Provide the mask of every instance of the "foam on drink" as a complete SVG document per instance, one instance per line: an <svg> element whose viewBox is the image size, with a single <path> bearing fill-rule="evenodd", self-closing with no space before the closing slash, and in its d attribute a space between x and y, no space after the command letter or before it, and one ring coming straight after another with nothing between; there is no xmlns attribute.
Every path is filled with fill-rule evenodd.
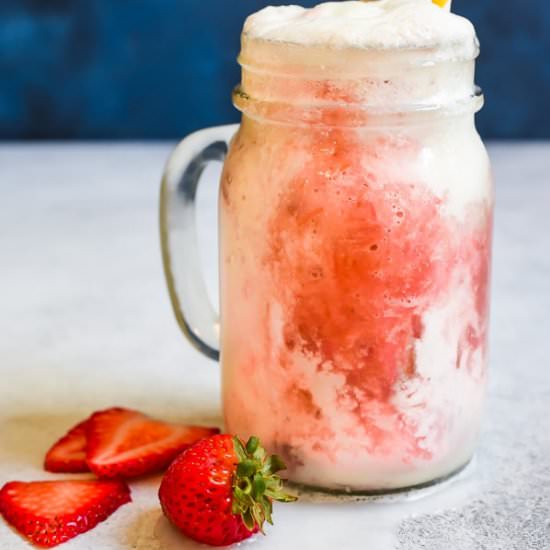
<svg viewBox="0 0 550 550"><path fill-rule="evenodd" d="M244 35L253 38L279 42L287 42L306 46L321 45L336 48L373 48L377 49L416 48L436 48L443 51L447 56L457 58L474 58L478 46L475 31L472 25L467 19L443 10L428 0L372 0L368 1L344 1L323 3L309 9L298 6L268 7L250 16L244 26Z"/></svg>

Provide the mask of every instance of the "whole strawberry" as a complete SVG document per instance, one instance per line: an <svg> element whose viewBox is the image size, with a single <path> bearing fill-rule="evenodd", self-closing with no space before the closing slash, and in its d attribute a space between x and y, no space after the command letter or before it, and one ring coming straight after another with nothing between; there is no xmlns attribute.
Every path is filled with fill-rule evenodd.
<svg viewBox="0 0 550 550"><path fill-rule="evenodd" d="M277 455L267 456L257 437L251 437L245 447L239 438L223 434L204 439L182 453L170 466L161 483L159 497L163 511L170 521L191 539L214 546L222 546L232 544L248 538L258 531L263 531L264 522L272 523L272 501L290 502L297 499L284 492L281 479L275 473L287 467Z"/></svg>

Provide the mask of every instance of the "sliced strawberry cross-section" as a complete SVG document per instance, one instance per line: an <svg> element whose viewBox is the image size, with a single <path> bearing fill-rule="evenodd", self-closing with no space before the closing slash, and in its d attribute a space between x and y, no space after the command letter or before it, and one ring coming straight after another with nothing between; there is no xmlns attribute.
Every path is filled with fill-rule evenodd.
<svg viewBox="0 0 550 550"><path fill-rule="evenodd" d="M87 481L65 480L64 481L8 482L0 491L0 514L16 529L33 543L45 547L53 547L91 529L107 518L120 506L131 501L130 491L125 482L116 480L103 481L85 480Z"/></svg>
<svg viewBox="0 0 550 550"><path fill-rule="evenodd" d="M69 432L55 443L49 450L46 455L44 463L44 468L48 471L52 472L81 473L90 471L86 462L86 432L88 423L88 419L73 427Z"/></svg>
<svg viewBox="0 0 550 550"><path fill-rule="evenodd" d="M153 419L137 411L119 408L113 408L92 415L87 426L87 462L91 471L99 477L133 477L157 472L166 468L178 454L201 439L218 433L219 429L173 424Z"/></svg>

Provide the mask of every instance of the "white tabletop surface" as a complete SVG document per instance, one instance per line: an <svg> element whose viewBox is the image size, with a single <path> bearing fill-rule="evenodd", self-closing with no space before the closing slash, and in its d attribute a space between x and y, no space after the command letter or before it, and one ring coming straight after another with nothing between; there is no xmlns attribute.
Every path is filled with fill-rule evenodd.
<svg viewBox="0 0 550 550"><path fill-rule="evenodd" d="M158 182L170 144L54 144L42 145L0 144L0 482L56 478L40 469L44 451L66 428L92 411L114 405L130 406L167 419L220 423L218 366L196 353L178 332L165 290L158 243L157 216ZM259 549L378 550L548 550L550 540L550 144L491 144L497 187L497 205L492 318L492 377L485 428L476 460L461 479L429 495L407 501L334 504L304 502L275 508L276 527L249 544ZM158 478L132 483L134 503L121 508L107 522L62 546L67 550L171 550L197 547L177 534L161 516L156 497ZM205 273L216 300L215 168L209 170L200 199L200 224ZM0 520L0 550L19 550L29 546Z"/></svg>

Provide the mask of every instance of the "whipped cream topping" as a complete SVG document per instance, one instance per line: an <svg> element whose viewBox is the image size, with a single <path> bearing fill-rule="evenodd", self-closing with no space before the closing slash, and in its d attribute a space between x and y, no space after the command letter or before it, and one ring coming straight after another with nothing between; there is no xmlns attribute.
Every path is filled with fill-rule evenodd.
<svg viewBox="0 0 550 550"><path fill-rule="evenodd" d="M471 58L476 56L478 49L477 39L473 25L466 19L437 6L430 0L370 0L366 1L343 1L323 3L309 9L297 6L268 7L250 16L243 27L246 38L289 43L308 46L319 45L335 48L366 48L389 49L443 48L451 50L452 55L458 58Z"/></svg>

